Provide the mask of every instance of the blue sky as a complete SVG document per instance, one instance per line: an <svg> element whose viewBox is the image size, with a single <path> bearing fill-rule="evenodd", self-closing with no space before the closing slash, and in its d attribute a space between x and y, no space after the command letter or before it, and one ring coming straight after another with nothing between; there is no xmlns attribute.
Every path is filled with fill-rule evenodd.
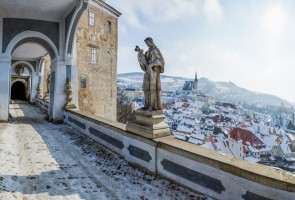
<svg viewBox="0 0 295 200"><path fill-rule="evenodd" d="M193 78L196 70L200 76L216 81L231 81L242 87L255 91L277 95L295 103L295 1L289 0L173 0L149 0L145 1L133 0L107 0L108 3L120 11L122 15L119 19L118 73L141 71L133 48L136 44L147 50L143 40L148 36L152 37L156 45L160 48L166 61L165 74L169 75Z"/></svg>

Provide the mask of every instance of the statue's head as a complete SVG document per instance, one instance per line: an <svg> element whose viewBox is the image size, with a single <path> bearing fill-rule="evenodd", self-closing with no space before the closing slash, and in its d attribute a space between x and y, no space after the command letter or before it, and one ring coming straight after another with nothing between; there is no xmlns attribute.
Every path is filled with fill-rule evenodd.
<svg viewBox="0 0 295 200"><path fill-rule="evenodd" d="M148 47L150 47L154 45L153 39L150 37L148 37L144 40Z"/></svg>

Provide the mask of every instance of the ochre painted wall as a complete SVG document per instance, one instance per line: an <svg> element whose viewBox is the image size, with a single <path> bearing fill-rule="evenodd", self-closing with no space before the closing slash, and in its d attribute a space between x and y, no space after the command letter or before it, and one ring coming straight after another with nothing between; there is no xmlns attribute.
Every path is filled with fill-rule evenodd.
<svg viewBox="0 0 295 200"><path fill-rule="evenodd" d="M79 109L84 112L90 114L94 114L107 119L116 120L117 110L116 102L117 94L117 54L118 32L117 28L118 24L117 18L116 18L104 11L94 6L90 6L88 11L85 11L80 21L78 28L76 37L77 41L77 54L78 76L78 83ZM89 26L89 19L88 21L89 9L91 12L95 13L95 26ZM91 48L96 48L96 63L91 63ZM82 77L86 77L87 81L87 88L81 88L80 79ZM96 36L96 41L90 41L91 34ZM110 34L108 27L109 24L110 20L112 30Z"/></svg>

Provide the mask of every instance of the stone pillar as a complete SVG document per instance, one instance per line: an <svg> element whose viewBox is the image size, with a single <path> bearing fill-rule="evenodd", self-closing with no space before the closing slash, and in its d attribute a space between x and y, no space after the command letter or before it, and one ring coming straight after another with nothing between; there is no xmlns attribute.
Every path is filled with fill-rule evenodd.
<svg viewBox="0 0 295 200"><path fill-rule="evenodd" d="M72 94L73 101L72 101L76 106L78 109L78 90L79 84L78 86L79 80L78 74L77 59L77 55L76 42L73 42L73 54L72 61L71 72L71 76L73 88L73 96ZM76 35L74 38L74 41L76 41Z"/></svg>
<svg viewBox="0 0 295 200"><path fill-rule="evenodd" d="M11 59L0 54L0 121L8 121L9 116L9 112L10 94L10 73L11 63Z"/></svg>
<svg viewBox="0 0 295 200"><path fill-rule="evenodd" d="M65 105L66 101L66 96L64 92L64 90L66 82L66 65L64 61L57 61L52 63L51 67L50 84L50 90L49 111L49 120L55 123L58 123L63 121L63 106Z"/></svg>
<svg viewBox="0 0 295 200"><path fill-rule="evenodd" d="M72 85L71 86L71 92L70 96L71 100L70 102L71 106L67 106L64 108L72 109L76 109L78 104L78 91L77 86L78 88L77 77L78 76L77 67L76 56L73 57L70 53L66 57L66 73L67 81L69 79L70 79L70 83L67 82L67 83L66 87L70 86L68 84ZM74 49L74 53L76 51L75 47ZM67 105L69 105L69 102L67 102ZM76 54L77 53L73 54L76 55ZM68 94L68 96L67 99L69 96Z"/></svg>
<svg viewBox="0 0 295 200"><path fill-rule="evenodd" d="M38 90L39 79L39 75L35 74L32 74L31 89L31 93L30 102L34 102L36 98Z"/></svg>

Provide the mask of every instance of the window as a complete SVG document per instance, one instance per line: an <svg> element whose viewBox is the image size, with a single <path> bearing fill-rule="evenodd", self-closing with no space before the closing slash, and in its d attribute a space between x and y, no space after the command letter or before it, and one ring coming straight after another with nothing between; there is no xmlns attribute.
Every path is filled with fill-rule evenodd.
<svg viewBox="0 0 295 200"><path fill-rule="evenodd" d="M89 11L89 26L95 26L95 14L91 11Z"/></svg>
<svg viewBox="0 0 295 200"><path fill-rule="evenodd" d="M92 63L96 63L96 48L91 48L91 61Z"/></svg>
<svg viewBox="0 0 295 200"><path fill-rule="evenodd" d="M109 19L108 22L108 33L112 33L112 23Z"/></svg>
<svg viewBox="0 0 295 200"><path fill-rule="evenodd" d="M90 37L90 41L96 41L96 35L94 34L93 33Z"/></svg>
<svg viewBox="0 0 295 200"><path fill-rule="evenodd" d="M104 28L100 27L100 33L104 34L102 33L104 33Z"/></svg>
<svg viewBox="0 0 295 200"><path fill-rule="evenodd" d="M87 88L87 81L86 77L80 77L80 88L83 89Z"/></svg>

